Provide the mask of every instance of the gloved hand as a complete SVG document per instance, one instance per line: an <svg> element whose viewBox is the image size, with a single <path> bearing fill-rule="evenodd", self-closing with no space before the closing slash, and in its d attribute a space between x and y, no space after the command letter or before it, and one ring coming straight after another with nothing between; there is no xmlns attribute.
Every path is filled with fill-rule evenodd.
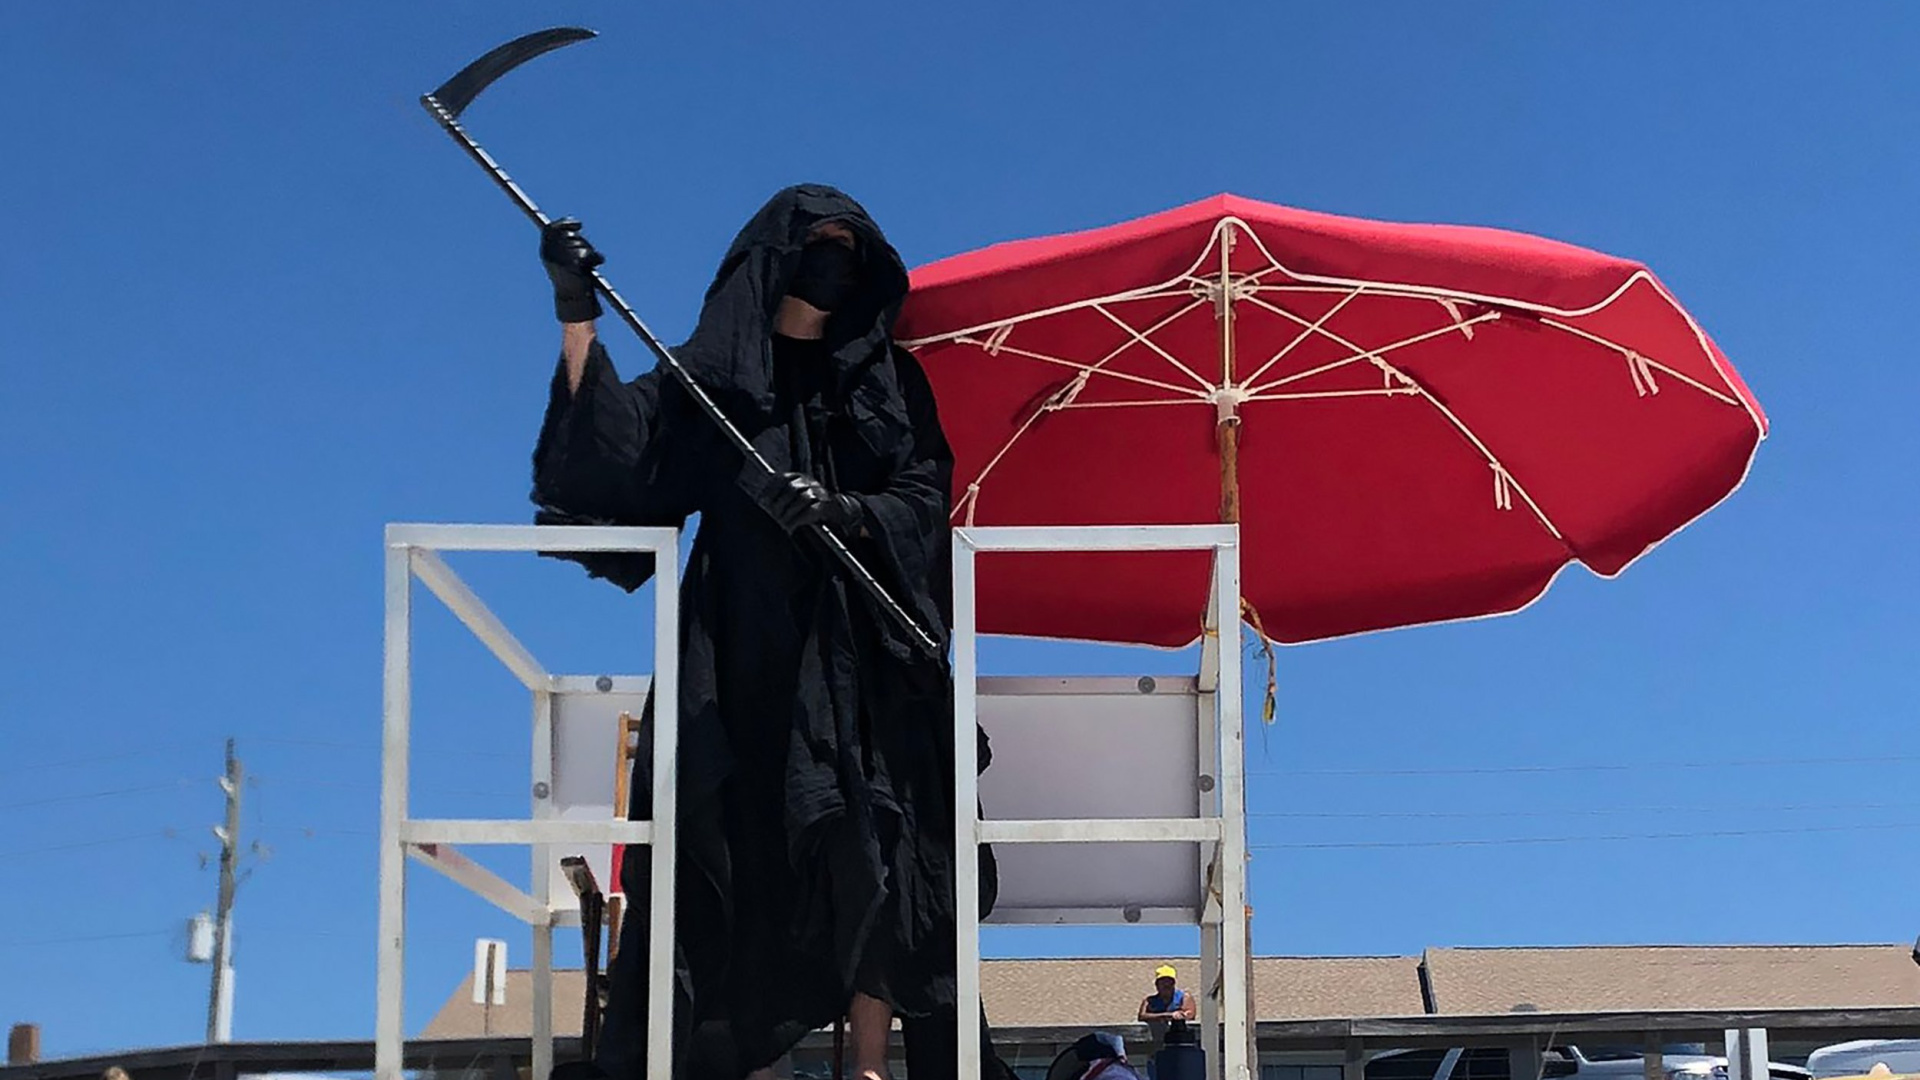
<svg viewBox="0 0 1920 1080"><path fill-rule="evenodd" d="M831 492L824 484L802 473L788 472L773 484L766 506L777 523L791 533L814 524L825 524L846 536L857 534L864 521L864 509L857 499L845 494Z"/></svg>
<svg viewBox="0 0 1920 1080"><path fill-rule="evenodd" d="M603 313L594 290L591 270L606 260L581 233L581 222L568 218L554 221L542 230L540 256L554 289L556 317L563 323L581 323L593 321Z"/></svg>

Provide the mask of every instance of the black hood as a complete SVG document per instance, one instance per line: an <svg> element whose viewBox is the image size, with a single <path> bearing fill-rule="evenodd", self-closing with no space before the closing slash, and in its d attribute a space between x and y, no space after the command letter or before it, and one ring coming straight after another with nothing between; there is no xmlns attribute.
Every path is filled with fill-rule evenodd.
<svg viewBox="0 0 1920 1080"><path fill-rule="evenodd" d="M846 194L827 185L793 185L775 194L737 234L708 289L693 336L673 351L694 377L731 415L767 417L774 405L771 347L772 324L812 229L831 221L847 227L857 238L862 272L856 295L829 316L826 334L842 383L857 413L901 415L901 398L890 365L879 363L889 355L891 331L909 287L905 264L863 207Z"/></svg>

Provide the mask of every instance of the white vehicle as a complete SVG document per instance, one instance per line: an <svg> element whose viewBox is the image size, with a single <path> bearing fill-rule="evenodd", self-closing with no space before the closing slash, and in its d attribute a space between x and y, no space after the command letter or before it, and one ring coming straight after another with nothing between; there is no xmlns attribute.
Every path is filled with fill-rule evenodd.
<svg viewBox="0 0 1920 1080"><path fill-rule="evenodd" d="M1568 1077L1580 1080L1641 1080L1645 1075L1644 1055L1636 1050L1586 1049L1576 1046L1560 1046L1547 1051L1544 1078ZM1727 1080L1729 1063L1725 1057L1706 1054L1701 1044L1677 1044L1662 1048L1661 1067L1668 1080ZM1769 1061L1768 1070L1771 1080L1812 1080L1808 1069Z"/></svg>
<svg viewBox="0 0 1920 1080"><path fill-rule="evenodd" d="M1535 1080L1531 1077L1513 1078L1508 1050L1496 1046L1469 1049L1390 1051L1370 1059L1365 1066L1366 1080ZM1574 1046L1555 1046L1542 1055L1542 1080L1645 1080L1644 1056L1638 1050L1585 1049ZM1728 1065L1726 1057L1707 1055L1700 1044L1680 1044L1662 1048L1661 1066L1667 1080L1728 1080ZM1808 1069L1780 1063L1769 1063L1770 1080L1814 1080Z"/></svg>
<svg viewBox="0 0 1920 1080"><path fill-rule="evenodd" d="M1880 1073L1896 1076L1920 1074L1920 1039L1896 1040L1856 1040L1819 1048L1808 1057L1808 1068L1816 1080L1831 1078L1874 1075L1878 1066Z"/></svg>

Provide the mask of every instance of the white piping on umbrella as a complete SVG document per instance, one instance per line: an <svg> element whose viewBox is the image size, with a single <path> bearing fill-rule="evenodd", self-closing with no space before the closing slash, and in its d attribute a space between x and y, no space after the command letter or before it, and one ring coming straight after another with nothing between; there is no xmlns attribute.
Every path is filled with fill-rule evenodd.
<svg viewBox="0 0 1920 1080"><path fill-rule="evenodd" d="M1382 354L1458 330L1471 341L1475 324L1500 318L1500 308L1463 320L1458 303L1497 304L1522 310L1578 316L1597 311L1619 298L1636 280L1645 277L1686 320L1718 374L1731 385L1696 324L1645 271L1638 271L1606 298L1589 308L1566 311L1522 301L1425 286L1350 280L1295 273L1278 260L1246 221L1229 215L1217 222L1201 252L1185 273L1169 281L1049 308L962 330L906 342L909 348L944 341L981 347L991 355L1010 354L1075 369L1085 375L1099 374L1172 392L1189 402L1212 404L1229 417L1242 401L1419 395L1441 412L1520 495L1551 535L1566 545L1565 536L1487 445L1459 417L1404 372L1382 359ZM1302 326L1302 332L1242 382L1231 400L1150 338L1159 329L1209 300L1217 301L1223 285L1232 299L1245 300ZM1326 329L1325 323L1362 293L1385 297L1433 300L1452 319L1450 325L1369 351ZM1005 344L1018 324L1089 307L1126 331L1130 339L1093 365ZM1660 370L1722 402L1745 407L1764 439L1764 427L1744 400L1724 394L1617 343L1552 317L1540 322L1625 355L1637 394L1659 393L1652 371ZM1381 391L1330 391L1271 394L1262 393L1364 359L1381 370L1385 384ZM1260 386L1250 385L1307 337L1317 334L1353 351L1350 357ZM1229 277L1224 283L1196 275L1213 249L1227 245L1236 227L1251 239L1270 265L1258 271ZM1197 394L1164 382L1106 368L1107 363L1138 342L1213 393ZM1108 304L1179 295L1175 288L1183 282L1196 300L1142 332L1109 310ZM969 485L963 503L969 523L976 517L981 486L989 473L1043 413L1074 407L1127 407L1150 402L1083 403L1056 399L1035 410ZM1258 292L1335 291L1345 294L1335 306L1312 322L1258 297ZM1260 280L1277 271L1301 284L1265 285ZM1511 491L1496 491L1496 506L1511 508ZM991 327L991 332L983 342L974 335Z"/></svg>
<svg viewBox="0 0 1920 1080"><path fill-rule="evenodd" d="M1635 370L1633 374L1637 390L1644 379L1649 390L1641 390L1641 397L1649 392L1657 394L1660 388L1652 382L1652 373L1656 370L1690 386L1729 405L1743 405L1737 399L1705 385L1668 366L1643 355L1632 349L1580 328L1545 317L1541 323L1575 335L1620 353Z"/></svg>
<svg viewBox="0 0 1920 1080"><path fill-rule="evenodd" d="M1402 623L1290 641L1284 638L1271 636L1267 639L1288 648L1334 641L1352 640L1415 629L1457 625L1506 617L1523 613L1545 597L1565 572L1577 565L1601 580L1614 580L1733 497L1747 482L1761 442L1765 442L1766 430L1762 426L1760 439L1756 440L1738 480L1722 497L1676 528L1665 537L1652 543L1613 573L1604 573L1574 559L1561 563L1532 595L1512 607L1415 623ZM1135 642L1121 643L1106 639L1020 634L997 634L1014 640L1064 641L1107 646L1123 644L1170 653L1191 649L1214 631L1203 631L1185 642L1175 645L1159 645Z"/></svg>

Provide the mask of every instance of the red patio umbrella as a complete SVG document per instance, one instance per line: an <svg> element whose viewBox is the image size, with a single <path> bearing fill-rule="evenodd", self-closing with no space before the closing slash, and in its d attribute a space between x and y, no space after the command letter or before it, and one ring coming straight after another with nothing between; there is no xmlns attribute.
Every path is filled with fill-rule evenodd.
<svg viewBox="0 0 1920 1080"><path fill-rule="evenodd" d="M897 332L927 368L956 457L956 525L1059 525L1242 522L1243 594L1275 640L1295 642L1518 610L1537 598L1572 561L1609 577L1730 494L1741 482L1767 429L1763 411L1719 349L1642 264L1545 239L1493 229L1384 223L1313 213L1225 195L1108 228L993 246L918 268ZM984 632L1178 646L1198 638L1208 578L1205 558L1166 554L992 555L978 566L979 625Z"/></svg>

